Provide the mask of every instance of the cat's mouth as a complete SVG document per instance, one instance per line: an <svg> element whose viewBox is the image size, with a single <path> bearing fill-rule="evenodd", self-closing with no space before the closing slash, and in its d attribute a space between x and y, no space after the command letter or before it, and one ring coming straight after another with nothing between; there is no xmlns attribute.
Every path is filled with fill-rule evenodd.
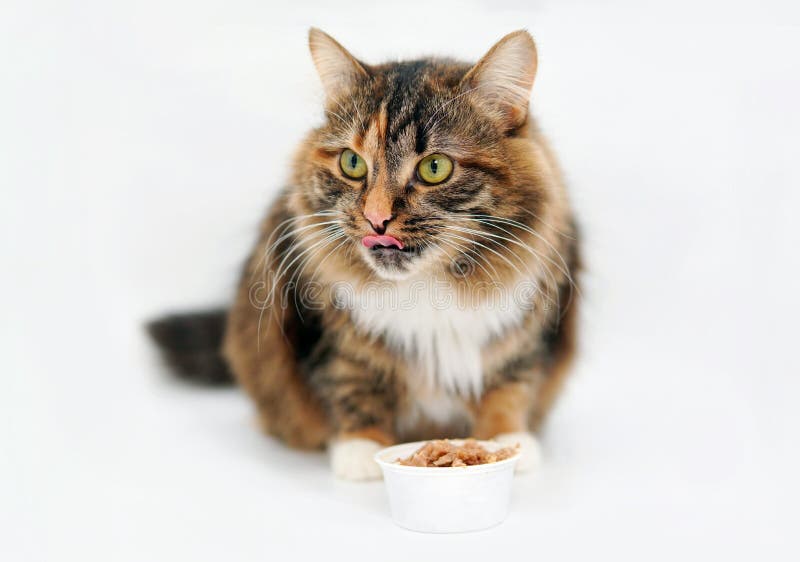
<svg viewBox="0 0 800 562"><path fill-rule="evenodd" d="M405 244L397 238L387 235L369 235L362 238L362 244L367 250L368 259L380 273L388 277L394 277L399 274L406 273L412 260L420 254L419 248Z"/></svg>
<svg viewBox="0 0 800 562"><path fill-rule="evenodd" d="M399 250L402 251L405 247L401 241L391 236L385 235L369 235L362 238L362 244L367 248L372 250L389 249Z"/></svg>

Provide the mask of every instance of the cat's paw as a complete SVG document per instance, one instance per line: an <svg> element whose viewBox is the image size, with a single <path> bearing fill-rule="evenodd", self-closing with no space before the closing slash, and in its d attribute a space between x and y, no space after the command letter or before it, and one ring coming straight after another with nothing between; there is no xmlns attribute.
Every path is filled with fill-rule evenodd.
<svg viewBox="0 0 800 562"><path fill-rule="evenodd" d="M374 455L383 448L381 444L373 440L362 438L335 440L329 444L329 452L332 470L337 478L354 481L359 481L380 479L382 475L381 469L374 459Z"/></svg>
<svg viewBox="0 0 800 562"><path fill-rule="evenodd" d="M521 455L516 467L516 472L525 472L535 470L541 463L541 448L538 439L532 434L528 432L514 432L510 433L500 434L494 437L493 440L505 446L514 446L519 444Z"/></svg>

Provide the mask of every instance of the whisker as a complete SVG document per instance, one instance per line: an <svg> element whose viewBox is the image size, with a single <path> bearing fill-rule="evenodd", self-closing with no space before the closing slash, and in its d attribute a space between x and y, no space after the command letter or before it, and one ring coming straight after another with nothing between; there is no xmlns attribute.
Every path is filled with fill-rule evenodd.
<svg viewBox="0 0 800 562"><path fill-rule="evenodd" d="M310 260L314 257L330 243L339 239L345 236L345 234L342 230L334 231L314 246L314 251L310 252L297 267L289 280L288 284L291 285L300 280Z"/></svg>
<svg viewBox="0 0 800 562"><path fill-rule="evenodd" d="M344 232L340 232L329 235L321 241L321 247L318 247L306 257L289 280L287 286L294 286L295 283L300 283L303 274L311 259L317 255L329 245L345 236ZM298 304L297 298L299 291L294 289L294 298L295 306L301 319L303 319L302 313ZM323 261L330 257L332 252L323 257ZM319 263L315 270L315 274L319 267ZM346 241L345 239L337 248Z"/></svg>
<svg viewBox="0 0 800 562"><path fill-rule="evenodd" d="M482 269L490 280L497 281L499 274L490 261L486 260L486 257L476 251L456 242L446 234L439 235L440 240L456 250L459 254L463 255L473 263ZM471 256L468 256L466 252L472 253L483 260L494 271L494 275L490 274L483 264Z"/></svg>
<svg viewBox="0 0 800 562"><path fill-rule="evenodd" d="M269 257L273 249L281 242L291 235L287 236L283 236L287 229L294 223L301 220L318 217L344 216L343 212L331 210L326 210L311 214L297 215L287 219L278 224L271 232L265 243L265 249L259 261L254 265L251 280L252 282L259 268L263 262L262 275L265 275ZM280 233L280 240L272 241L276 234ZM307 225L311 227L314 225ZM315 225L320 223L314 223Z"/></svg>
<svg viewBox="0 0 800 562"><path fill-rule="evenodd" d="M566 261L558 250L545 238L542 235L526 225L517 221L503 217L497 217L490 215L459 215L459 217L466 218L474 218L475 222L481 223L496 229L503 231L517 239L521 243L525 243L515 234L499 225L501 224L520 229L531 234L535 237L543 242L560 260L563 268L548 256L542 257L555 267L568 281L569 292L567 302L563 308L558 309L562 311L559 317L560 319L568 308L572 301L574 292L581 296L580 289L571 274L570 269ZM560 303L560 291L553 275L549 274L553 284L552 291L557 295L557 299ZM549 273L549 269L542 261L540 257L539 261L541 266Z"/></svg>
<svg viewBox="0 0 800 562"><path fill-rule="evenodd" d="M538 282L538 277L532 272L525 261L512 249L502 244L494 238L499 238L511 242L511 240L489 233L473 229L456 227L451 227L463 232L479 236L485 240L509 251L525 268L532 279L536 279ZM554 305L558 308L560 298L557 291L557 284L549 269L541 261L540 256L525 245L521 244L525 248L531 250L532 255L534 256L542 267L545 274L545 283L549 283L547 276L551 278L553 283L552 288L557 296L555 302L548 292L542 294Z"/></svg>
<svg viewBox="0 0 800 562"><path fill-rule="evenodd" d="M570 273L568 264L559 251L544 237L533 229L517 221L501 217L496 217L489 215L459 215L466 218L475 218L479 219L477 222L485 221L489 223L500 223L519 228L529 233L537 238L547 245L549 249L557 255L563 265L563 269L549 258L545 257L553 265L567 278L570 283L580 294L580 290L575 283ZM513 235L511 232L495 224L493 227L502 230L507 233Z"/></svg>
<svg viewBox="0 0 800 562"><path fill-rule="evenodd" d="M565 238L575 241L578 239L570 235L563 232L559 229L555 227L543 219L538 215L529 209L522 207L518 205L513 206L522 211L527 213L536 220L540 222L549 228L554 232Z"/></svg>
<svg viewBox="0 0 800 562"><path fill-rule="evenodd" d="M274 304L275 292L282 278L291 266L309 250L307 249L299 254L284 268L286 260L290 258L295 251L301 247L301 241L298 240L288 248L285 255L276 269L268 294L261 305L257 327L257 336L259 349L260 351L261 333L261 329L264 310L269 306L275 317L275 309ZM311 232L308 236L311 240L328 234L339 226L334 224L323 229L321 231ZM276 318L277 322L282 329L281 322Z"/></svg>
<svg viewBox="0 0 800 562"><path fill-rule="evenodd" d="M451 235L463 241L477 245L494 254L507 263L510 267L516 271L518 275L523 276L523 274L515 264L509 260L509 259L493 249L477 241L451 233ZM445 226L446 229L454 229L454 227L450 226Z"/></svg>
<svg viewBox="0 0 800 562"><path fill-rule="evenodd" d="M295 263L320 243L316 242L311 246L305 249L294 257L287 265L286 261L291 257L295 250L302 247L301 240L292 245L291 249L284 257L278 266L272 286L273 286L273 292L276 285L280 280L291 268ZM317 237L321 235L327 235L335 231L339 227L336 225L331 225L320 231L309 234L309 237ZM272 291L269 295L272 296Z"/></svg>
<svg viewBox="0 0 800 562"><path fill-rule="evenodd" d="M310 278L310 282L314 281L319 270L323 263L332 255L343 245L351 241L345 236L345 239L324 256L322 260L318 263Z"/></svg>
<svg viewBox="0 0 800 562"><path fill-rule="evenodd" d="M468 229L464 229L470 233L499 240L516 245L528 251L537 261L544 271L545 275L549 277L553 284L552 289L556 290L558 285L552 273L547 265L542 262L543 256L529 245L524 243L521 239L514 234L500 227L496 227L512 236L514 239L496 234L467 228ZM512 254L516 254L513 250ZM554 262L553 265L558 266Z"/></svg>

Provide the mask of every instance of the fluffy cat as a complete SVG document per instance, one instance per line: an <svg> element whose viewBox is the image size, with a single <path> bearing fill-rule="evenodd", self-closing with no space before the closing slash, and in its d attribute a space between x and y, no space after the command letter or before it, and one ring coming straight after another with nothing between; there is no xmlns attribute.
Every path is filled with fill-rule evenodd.
<svg viewBox="0 0 800 562"><path fill-rule="evenodd" d="M329 448L334 474L347 480L380 477L371 455L387 444L415 439L466 436L522 443L532 461L537 443L533 437L561 388L574 352L577 309L573 297L579 264L577 233L558 164L527 109L537 65L536 45L525 30L502 37L476 65L436 58L372 65L360 61L324 32L311 28L308 43L325 92L325 122L309 133L296 152L289 181L263 220L258 241L246 264L235 299L229 310L167 317L152 324L149 329L178 373L210 382L221 382L232 376L252 396L265 431L298 448Z"/></svg>

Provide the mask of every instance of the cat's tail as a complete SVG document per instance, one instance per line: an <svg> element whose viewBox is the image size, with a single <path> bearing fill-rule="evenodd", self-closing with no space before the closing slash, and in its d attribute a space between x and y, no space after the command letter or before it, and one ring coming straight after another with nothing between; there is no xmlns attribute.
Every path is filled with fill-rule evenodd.
<svg viewBox="0 0 800 562"><path fill-rule="evenodd" d="M226 320L226 312L222 309L195 313L169 315L149 322L146 326L148 332L160 349L165 360L175 374L181 378L196 383L216 386L230 384L234 382L230 369L222 354L221 350Z"/></svg>

